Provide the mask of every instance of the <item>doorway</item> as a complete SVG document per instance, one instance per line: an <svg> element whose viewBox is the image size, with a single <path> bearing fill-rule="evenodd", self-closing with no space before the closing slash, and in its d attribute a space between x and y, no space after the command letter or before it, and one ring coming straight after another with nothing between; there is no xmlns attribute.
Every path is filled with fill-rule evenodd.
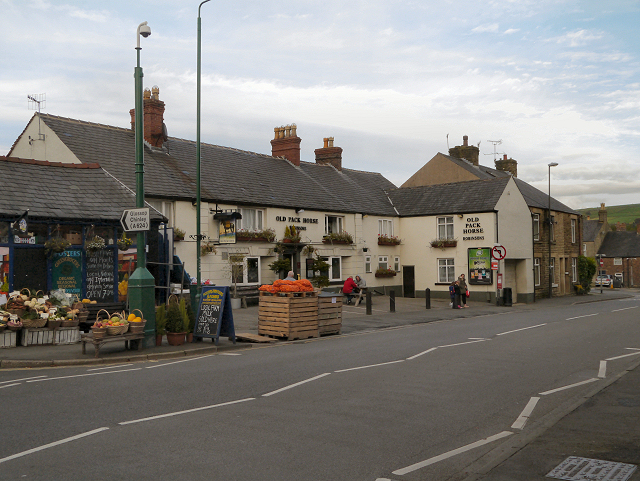
<svg viewBox="0 0 640 481"><path fill-rule="evenodd" d="M415 266L402 266L403 292L403 297L408 298L415 298Z"/></svg>

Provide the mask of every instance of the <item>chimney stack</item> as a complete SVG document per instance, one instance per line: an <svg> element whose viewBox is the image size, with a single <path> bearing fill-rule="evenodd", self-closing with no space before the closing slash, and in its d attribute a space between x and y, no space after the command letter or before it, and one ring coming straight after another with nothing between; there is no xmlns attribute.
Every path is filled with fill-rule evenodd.
<svg viewBox="0 0 640 481"><path fill-rule="evenodd" d="M495 160L495 164L496 170L510 173L513 177L517 177L517 161L511 158L507 158L507 154L504 154L503 159L499 160Z"/></svg>
<svg viewBox="0 0 640 481"><path fill-rule="evenodd" d="M463 139L463 145L454 147L449 149L449 155L453 157L464 159L470 162L475 166L479 166L479 148L475 146L468 146L468 136L464 134Z"/></svg>
<svg viewBox="0 0 640 481"><path fill-rule="evenodd" d="M323 138L324 143L324 147L315 150L316 162L317 164L328 165L333 165L337 170L342 171L342 155L343 149L339 147L334 147L334 137Z"/></svg>
<svg viewBox="0 0 640 481"><path fill-rule="evenodd" d="M622 231L626 231L626 224L621 222L617 222L616 225L616 231L620 232Z"/></svg>
<svg viewBox="0 0 640 481"><path fill-rule="evenodd" d="M159 100L159 88L155 85L151 90L145 89L143 95L143 120L144 140L154 147L162 148L163 142L167 140L166 129L164 125L163 116L165 109L165 103ZM135 131L135 109L130 109L131 121L131 129Z"/></svg>
<svg viewBox="0 0 640 481"><path fill-rule="evenodd" d="M296 132L297 128L296 124L293 124L274 128L274 138L271 142L272 148L272 156L277 157L283 157L296 166L300 166L300 148L301 138L298 137Z"/></svg>
<svg viewBox="0 0 640 481"><path fill-rule="evenodd" d="M599 219L598 219L600 223L606 224L607 222L607 212L605 208L605 204L603 203L601 203L601 205L600 209L598 213Z"/></svg>

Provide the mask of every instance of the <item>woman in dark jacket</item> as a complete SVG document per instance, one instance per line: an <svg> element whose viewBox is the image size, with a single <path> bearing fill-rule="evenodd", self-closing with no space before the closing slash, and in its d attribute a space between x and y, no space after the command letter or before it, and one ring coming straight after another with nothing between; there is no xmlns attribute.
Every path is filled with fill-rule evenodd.
<svg viewBox="0 0 640 481"><path fill-rule="evenodd" d="M461 292L460 288L459 283L460 282L456 281L454 283L454 293L455 295L453 303L453 309L458 309L462 308L461 305Z"/></svg>

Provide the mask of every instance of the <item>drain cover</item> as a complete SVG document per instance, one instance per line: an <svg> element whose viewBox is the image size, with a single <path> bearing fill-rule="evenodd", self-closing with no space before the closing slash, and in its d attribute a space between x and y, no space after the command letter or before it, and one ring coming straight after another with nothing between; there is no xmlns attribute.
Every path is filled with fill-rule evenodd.
<svg viewBox="0 0 640 481"><path fill-rule="evenodd" d="M635 465L593 459L571 456L564 461L545 476L548 477L571 481L624 481L628 480L636 469Z"/></svg>

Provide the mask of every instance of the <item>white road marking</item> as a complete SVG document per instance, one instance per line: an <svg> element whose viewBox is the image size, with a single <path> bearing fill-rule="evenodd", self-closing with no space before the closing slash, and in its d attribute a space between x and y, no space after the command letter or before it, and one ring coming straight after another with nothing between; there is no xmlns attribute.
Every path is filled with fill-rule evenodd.
<svg viewBox="0 0 640 481"><path fill-rule="evenodd" d="M640 351L640 348L626 348L624 349L631 350L636 350Z"/></svg>
<svg viewBox="0 0 640 481"><path fill-rule="evenodd" d="M81 434L67 438L51 443L16 454L0 459L0 463L8 461L40 451L49 448L66 443L89 436L110 429L106 427L103 427Z"/></svg>
<svg viewBox="0 0 640 481"><path fill-rule="evenodd" d="M417 470L430 465L449 458L462 453L476 448L511 435L514 433L508 431L504 431L498 434L481 440L476 442L456 449L440 455L398 470L391 472L395 475L403 475Z"/></svg>
<svg viewBox="0 0 640 481"><path fill-rule="evenodd" d="M619 359L627 357L636 355L640 355L640 352L635 352L633 353L627 354L614 357L606 359L606 361L610 361Z"/></svg>
<svg viewBox="0 0 640 481"><path fill-rule="evenodd" d="M406 359L408 360L412 360L423 355L436 350L437 348L438 347L434 347L427 350L417 354Z"/></svg>
<svg viewBox="0 0 640 481"><path fill-rule="evenodd" d="M41 379L35 379L27 381L27 383L36 382L55 380L82 377L110 374L124 372L135 371L143 369L141 368L136 368L132 369L128 369L115 371L109 371L92 373L75 375L64 376L56 377Z"/></svg>
<svg viewBox="0 0 640 481"><path fill-rule="evenodd" d="M332 374L330 373L325 373L314 377L282 388L263 395L263 397L267 397L281 392L301 385L318 379L326 376Z"/></svg>
<svg viewBox="0 0 640 481"><path fill-rule="evenodd" d="M540 397L531 397L531 398L523 410L520 415L510 428L515 429L523 429L530 416L534 409L537 403L540 399Z"/></svg>
<svg viewBox="0 0 640 481"><path fill-rule="evenodd" d="M344 372L363 369L391 364L402 362L404 362L404 360L397 360L395 361L394 361L382 363L357 367L339 370L334 371L335 373Z"/></svg>
<svg viewBox="0 0 640 481"><path fill-rule="evenodd" d="M599 313L594 313L596 314L591 314L587 315L579 316L566 319L567 321L570 320L578 319L583 318L595 316L599 315Z"/></svg>
<svg viewBox="0 0 640 481"><path fill-rule="evenodd" d="M576 383L555 389L539 393L541 395L546 395L554 393L575 387L593 382L600 380L597 378L592 378L587 380Z"/></svg>
<svg viewBox="0 0 640 481"><path fill-rule="evenodd" d="M116 368L125 367L133 365L131 362L130 364L126 364L120 365L109 366L97 368L87 369L87 371L95 371L99 370L112 369Z"/></svg>
<svg viewBox="0 0 640 481"><path fill-rule="evenodd" d="M2 386L0 386L0 389L9 387L16 386L20 385L20 383L15 383L13 384L9 384Z"/></svg>
<svg viewBox="0 0 640 481"><path fill-rule="evenodd" d="M607 361L605 360L601 360L598 374L598 378L605 378L606 376Z"/></svg>
<svg viewBox="0 0 640 481"><path fill-rule="evenodd" d="M501 333L497 334L497 336L500 336L516 332L518 332L526 330L544 326L547 324L545 323L543 324L541 324L527 327L519 329L508 331Z"/></svg>
<svg viewBox="0 0 640 481"><path fill-rule="evenodd" d="M488 338L467 338L470 340L491 340Z"/></svg>
<svg viewBox="0 0 640 481"><path fill-rule="evenodd" d="M181 411L143 418L135 420L128 421L117 423L120 425L125 425L143 422L186 414L204 410L211 409L224 406L236 404L257 399L255 398L248 398L244 399L233 401L212 405Z"/></svg>
<svg viewBox="0 0 640 481"><path fill-rule="evenodd" d="M165 363L153 366L148 366L145 368L149 369L153 368L162 367L175 364L178 363L188 362L212 356L215 354L211 354L209 355L201 356L177 361Z"/></svg>
<svg viewBox="0 0 640 481"><path fill-rule="evenodd" d="M243 354L237 353L221 353L218 355L229 356L240 356Z"/></svg>
<svg viewBox="0 0 640 481"><path fill-rule="evenodd" d="M484 340L477 340L475 341L471 341L458 343L446 345L438 346L436 347L440 348L453 347L463 345L480 342L484 342Z"/></svg>
<svg viewBox="0 0 640 481"><path fill-rule="evenodd" d="M13 382L24 381L32 379L43 378L47 376L43 375L42 376L38 376L25 378L9 380L10 381L4 381L0 382L0 384L11 383Z"/></svg>
<svg viewBox="0 0 640 481"><path fill-rule="evenodd" d="M616 312L625 310L638 308L638 306L633 306L631 307L630 307L618 309L611 311L612 312Z"/></svg>

